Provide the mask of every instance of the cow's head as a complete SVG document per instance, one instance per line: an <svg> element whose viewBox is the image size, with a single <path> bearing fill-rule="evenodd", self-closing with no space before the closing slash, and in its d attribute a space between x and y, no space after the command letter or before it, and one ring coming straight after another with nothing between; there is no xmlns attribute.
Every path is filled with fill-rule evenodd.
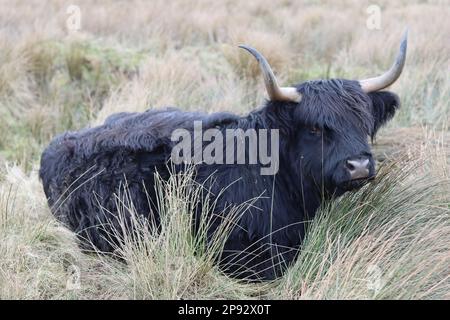
<svg viewBox="0 0 450 320"><path fill-rule="evenodd" d="M396 94L386 91L380 91L395 82L400 75L405 61L407 45L407 32L405 32L401 44L399 53L394 64L387 72L380 76L363 80L352 80L338 79L310 81L290 87L280 87L266 59L256 50L247 46L240 46L248 51L257 59L262 71L271 107L290 115L292 122L294 140L286 146L293 149L287 152L291 158L289 162L293 164L293 171L302 176L298 178L314 182L329 194L339 195L346 191L360 187L375 176L375 165L368 139L373 138L380 127L392 118L399 105L399 100Z"/></svg>

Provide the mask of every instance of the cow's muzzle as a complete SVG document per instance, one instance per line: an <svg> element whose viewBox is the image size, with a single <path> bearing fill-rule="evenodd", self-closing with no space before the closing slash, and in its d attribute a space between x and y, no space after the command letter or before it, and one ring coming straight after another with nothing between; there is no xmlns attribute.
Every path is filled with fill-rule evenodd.
<svg viewBox="0 0 450 320"><path fill-rule="evenodd" d="M346 168L350 176L350 180L366 179L370 177L370 160L367 158L356 158L358 159L354 159L348 160L346 162Z"/></svg>

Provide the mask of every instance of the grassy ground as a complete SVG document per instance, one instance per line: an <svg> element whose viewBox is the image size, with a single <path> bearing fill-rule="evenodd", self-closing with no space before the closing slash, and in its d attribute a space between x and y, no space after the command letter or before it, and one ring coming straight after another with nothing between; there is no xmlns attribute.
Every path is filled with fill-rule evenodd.
<svg viewBox="0 0 450 320"><path fill-rule="evenodd" d="M12 3L0 0L0 257L0 298L38 299L205 298L395 298L450 298L450 210L449 163L450 83L448 75L450 56L448 37L450 5L443 1L377 1L381 9L381 30L369 30L366 25L368 2L335 1L151 1L101 1L16 1ZM377 180L359 191L323 206L320 216L313 224L299 260L280 281L262 285L243 285L221 275L211 262L211 254L196 254L203 239L192 239L182 212L189 210L183 192L187 177L173 177L173 181L159 187L171 197L164 205L166 217L161 235L140 234L123 248L127 264L79 250L72 234L57 223L50 214L36 173L40 154L53 135L63 131L100 123L109 115L118 111L142 111L151 107L174 105L191 110L246 112L263 102L264 90L260 74L252 59L235 47L244 42L256 47L269 59L281 81L286 84L327 77L361 78L375 75L390 65L405 25L410 29L407 63L403 75L391 88L402 98L402 109L390 125L383 130L374 147L383 162ZM66 26L68 4L77 4L81 10L81 31L68 34Z"/></svg>

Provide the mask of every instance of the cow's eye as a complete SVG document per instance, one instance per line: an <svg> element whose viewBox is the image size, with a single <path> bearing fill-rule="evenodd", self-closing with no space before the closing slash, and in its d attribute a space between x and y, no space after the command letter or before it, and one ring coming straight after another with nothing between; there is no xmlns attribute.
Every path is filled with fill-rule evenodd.
<svg viewBox="0 0 450 320"><path fill-rule="evenodd" d="M313 135L320 136L322 132L320 128L316 126L314 126L310 128L310 134Z"/></svg>

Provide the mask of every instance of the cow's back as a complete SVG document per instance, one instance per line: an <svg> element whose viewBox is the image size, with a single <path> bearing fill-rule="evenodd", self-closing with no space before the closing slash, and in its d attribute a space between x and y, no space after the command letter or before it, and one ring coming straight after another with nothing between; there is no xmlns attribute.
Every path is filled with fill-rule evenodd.
<svg viewBox="0 0 450 320"><path fill-rule="evenodd" d="M237 117L226 114L211 117L201 113L185 112L170 108L165 110L148 111L141 113L121 113L115 114L106 119L103 125L72 132L66 132L54 138L42 154L40 173L45 193L52 213L69 228L77 233L79 237L88 241L83 243L91 243L100 251L112 251L117 244L117 235L110 236L112 226L120 231L121 227L118 223L118 215L122 214L126 218L130 207L138 214L158 220L156 205L157 201L154 190L155 171L164 178L168 173L167 166L173 143L170 138L173 131L180 128L192 129L194 121L198 120L212 126L224 120Z"/></svg>

